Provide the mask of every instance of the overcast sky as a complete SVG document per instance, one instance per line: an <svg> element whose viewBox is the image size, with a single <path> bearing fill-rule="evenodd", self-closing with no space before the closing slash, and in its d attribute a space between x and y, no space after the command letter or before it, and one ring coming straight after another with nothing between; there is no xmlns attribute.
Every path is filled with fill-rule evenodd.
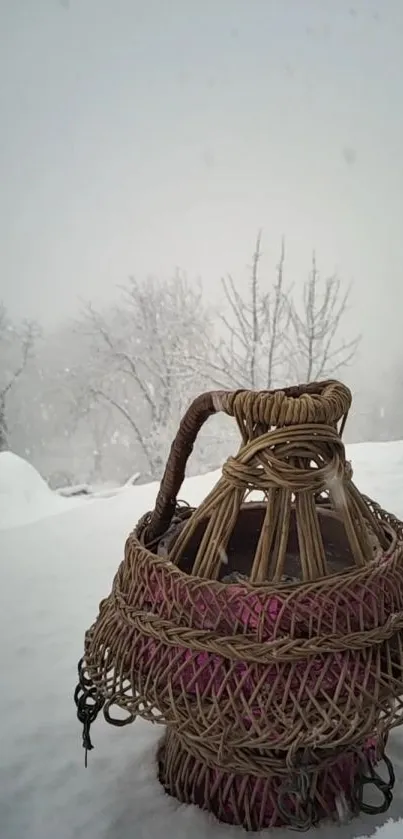
<svg viewBox="0 0 403 839"><path fill-rule="evenodd" d="M222 272L244 277L257 229L263 227L266 263L275 262L282 233L288 242L289 278L296 282L308 269L311 250L315 248L320 269L354 280L356 321L374 358L380 348L394 354L402 342L403 282L403 1L394 0L143 0L0 0L1 129L0 134L0 293L13 315L38 317L48 323L77 311L79 298L108 301L129 274L169 276L178 265L192 277L202 276L209 293L215 294Z"/></svg>

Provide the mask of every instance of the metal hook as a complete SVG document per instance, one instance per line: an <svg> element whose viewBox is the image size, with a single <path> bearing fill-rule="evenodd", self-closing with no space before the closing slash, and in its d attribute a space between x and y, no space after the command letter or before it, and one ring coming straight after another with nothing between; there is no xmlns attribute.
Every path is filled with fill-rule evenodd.
<svg viewBox="0 0 403 839"><path fill-rule="evenodd" d="M82 744L85 751L85 768L87 768L88 751L90 751L94 748L90 737L90 727L97 717L104 704L104 700L99 694L96 688L91 681L85 674L84 660L80 659L78 667L79 682L74 692L74 699L77 709L77 718L83 727L82 736Z"/></svg>
<svg viewBox="0 0 403 839"><path fill-rule="evenodd" d="M395 784L395 775L392 763L384 752L381 759L385 764L388 771L389 779L385 782L375 769L374 765L367 759L362 758L362 768L357 777L354 787L354 794L355 802L360 812L370 815L384 814L388 810L393 800L393 795L392 791ZM363 801L365 787L372 785L382 793L383 797L383 802L379 805L371 805ZM365 764L368 773L367 775L364 768Z"/></svg>

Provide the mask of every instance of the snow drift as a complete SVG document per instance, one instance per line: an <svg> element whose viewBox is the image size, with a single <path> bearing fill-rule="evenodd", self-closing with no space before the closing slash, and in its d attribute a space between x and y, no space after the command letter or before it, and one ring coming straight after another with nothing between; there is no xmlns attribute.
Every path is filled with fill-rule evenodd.
<svg viewBox="0 0 403 839"><path fill-rule="evenodd" d="M10 528L33 522L48 516L63 512L77 504L77 499L65 499L51 490L45 481L31 464L22 458L11 452L0 452L0 529Z"/></svg>

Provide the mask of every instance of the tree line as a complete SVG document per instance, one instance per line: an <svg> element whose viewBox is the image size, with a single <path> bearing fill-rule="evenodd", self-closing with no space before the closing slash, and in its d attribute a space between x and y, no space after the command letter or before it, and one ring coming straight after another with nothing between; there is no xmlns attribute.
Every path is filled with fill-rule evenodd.
<svg viewBox="0 0 403 839"><path fill-rule="evenodd" d="M136 470L144 482L161 477L169 445L188 402L203 390L215 388L242 388L265 389L342 374L355 357L360 339L359 334L346 335L346 317L351 291L337 275L321 276L314 253L305 275L295 285L288 281L285 243L281 243L278 260L272 271L262 270L262 233L257 234L249 274L245 283L230 276L221 279L221 300L213 303L206 298L201 282L190 281L181 271L168 280L130 278L118 291L116 304L101 309L89 301L75 320L54 331L43 332L35 323L13 324L3 306L0 311L0 448L9 448L29 460L55 485L80 481L122 480ZM191 465L194 473L217 467L234 446L235 428L222 417L204 428Z"/></svg>

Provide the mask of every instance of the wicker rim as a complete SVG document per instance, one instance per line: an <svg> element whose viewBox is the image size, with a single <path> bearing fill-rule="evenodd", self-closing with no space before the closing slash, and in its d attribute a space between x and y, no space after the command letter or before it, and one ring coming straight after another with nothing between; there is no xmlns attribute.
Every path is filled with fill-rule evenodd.
<svg viewBox="0 0 403 839"><path fill-rule="evenodd" d="M157 539L167 530L174 514L177 502L177 497L185 477L186 466L198 434L206 420L216 413L223 412L236 419L244 441L273 427L282 427L309 423L324 424L334 427L341 423L340 434L342 433L352 399L351 391L343 384L335 380L326 380L270 391L210 391L196 398L190 406L184 416L172 445L153 512L147 525L147 543Z"/></svg>

